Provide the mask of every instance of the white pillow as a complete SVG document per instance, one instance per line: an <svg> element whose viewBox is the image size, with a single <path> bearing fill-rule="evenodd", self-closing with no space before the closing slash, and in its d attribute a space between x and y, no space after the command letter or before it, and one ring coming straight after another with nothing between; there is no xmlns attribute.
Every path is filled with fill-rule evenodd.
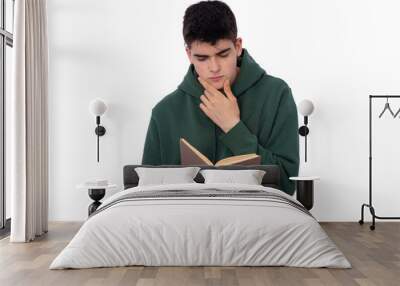
<svg viewBox="0 0 400 286"><path fill-rule="evenodd" d="M257 185L261 185L263 177L267 171L250 169L246 170L232 170L210 169L200 170L201 175L205 178L205 183L233 183L244 184Z"/></svg>
<svg viewBox="0 0 400 286"><path fill-rule="evenodd" d="M173 184L190 183L195 183L194 179L201 168L197 167L173 167L169 168L161 167L160 168L156 167L151 168L145 167L136 167L135 170L138 175L139 179L138 186L153 185Z"/></svg>

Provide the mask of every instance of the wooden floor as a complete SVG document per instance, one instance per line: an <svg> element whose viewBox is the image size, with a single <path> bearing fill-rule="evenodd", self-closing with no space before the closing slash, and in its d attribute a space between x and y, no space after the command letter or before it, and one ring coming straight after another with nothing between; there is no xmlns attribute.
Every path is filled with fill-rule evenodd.
<svg viewBox="0 0 400 286"><path fill-rule="evenodd" d="M400 285L400 222L384 222L378 221L376 231L370 231L368 223L361 226L357 223L321 223L323 228L342 251L352 264L353 269L314 269L287 267L129 267L76 270L48 270L49 264L64 247L80 227L81 223L51 223L49 233L43 237L31 243L10 244L8 238L0 240L0 286L13 285L52 285L56 286L63 285L73 286L78 285L165 285L169 286L188 285L291 285L382 285L386 286L395 285Z"/></svg>

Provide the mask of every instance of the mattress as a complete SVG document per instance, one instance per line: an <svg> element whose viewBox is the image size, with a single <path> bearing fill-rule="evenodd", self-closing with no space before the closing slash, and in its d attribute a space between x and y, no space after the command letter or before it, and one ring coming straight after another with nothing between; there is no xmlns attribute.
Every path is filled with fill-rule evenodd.
<svg viewBox="0 0 400 286"><path fill-rule="evenodd" d="M139 186L119 192L105 200L98 210L88 218L74 237L50 265L50 269L112 267L137 265L152 266L275 266L308 267L351 268L350 263L325 232L314 217L295 199L280 190L259 185L229 184L209 184L190 183L182 184Z"/></svg>

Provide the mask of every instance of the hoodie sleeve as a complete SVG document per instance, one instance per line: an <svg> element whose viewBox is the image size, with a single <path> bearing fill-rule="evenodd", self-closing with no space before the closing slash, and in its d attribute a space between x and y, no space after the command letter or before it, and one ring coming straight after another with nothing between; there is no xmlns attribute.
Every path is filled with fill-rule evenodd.
<svg viewBox="0 0 400 286"><path fill-rule="evenodd" d="M267 138L266 144L261 144L256 136L246 126L243 121L239 121L233 128L226 133L221 135L219 139L236 155L251 153L255 153L261 156L261 164L265 165L270 164L280 165L281 169L281 184L283 191L292 196L294 192L294 182L289 180L289 177L298 175L299 163L299 151L298 124L297 109L289 87L287 86L283 89L274 121L272 125L272 130L261 129L261 133L268 133L266 134L260 134L260 138Z"/></svg>
<svg viewBox="0 0 400 286"><path fill-rule="evenodd" d="M142 160L142 165L161 165L161 155L159 135L158 128L154 119L152 115L150 121L148 128L144 147L144 148Z"/></svg>

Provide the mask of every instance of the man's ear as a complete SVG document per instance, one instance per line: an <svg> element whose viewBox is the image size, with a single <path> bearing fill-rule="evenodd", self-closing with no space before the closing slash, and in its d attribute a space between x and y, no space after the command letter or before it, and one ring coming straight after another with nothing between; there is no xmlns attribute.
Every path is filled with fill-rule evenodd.
<svg viewBox="0 0 400 286"><path fill-rule="evenodd" d="M191 53L190 48L186 46L185 49L187 55L190 62L192 63L191 57Z"/></svg>
<svg viewBox="0 0 400 286"><path fill-rule="evenodd" d="M235 42L235 49L238 57L239 56L242 54L242 38L238 37Z"/></svg>

